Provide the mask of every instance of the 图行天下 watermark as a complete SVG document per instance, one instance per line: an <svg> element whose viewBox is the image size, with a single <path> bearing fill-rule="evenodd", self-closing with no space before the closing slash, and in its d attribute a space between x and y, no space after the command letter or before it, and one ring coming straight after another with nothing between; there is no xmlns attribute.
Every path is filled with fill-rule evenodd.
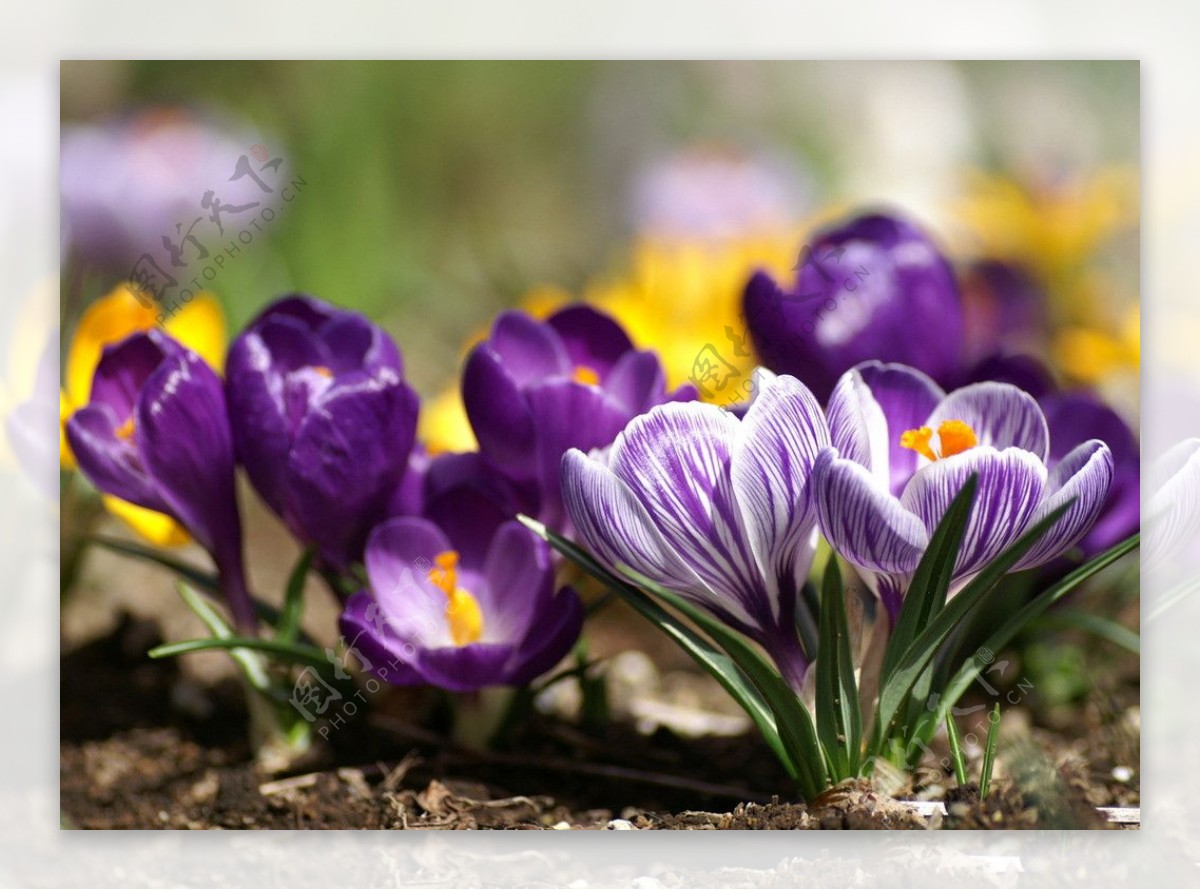
<svg viewBox="0 0 1200 890"><path fill-rule="evenodd" d="M151 251L144 252L135 263L128 277L135 297L147 308L159 307L156 323L162 325L214 281L230 262L278 217L276 208L262 203L268 195L289 204L308 185L304 177L294 174L282 183L283 157L272 157L264 145L258 143L237 158L228 182L237 182L247 178L257 186L259 199L238 204L224 202L215 188L207 189L196 198L199 209L207 212L198 215L185 227L185 222L176 223L175 232L161 236L167 269ZM226 242L214 245L213 240Z"/></svg>
<svg viewBox="0 0 1200 890"><path fill-rule="evenodd" d="M351 641L341 636L336 647L325 647L324 652L328 665L326 670L305 666L296 677L289 703L307 723L316 724L316 732L327 740L332 731L340 729L353 719L366 704L369 696L378 693L384 683L402 684L407 672L404 668L415 659L421 640L435 638L439 629L427 613L409 615L404 628L397 628L375 600L364 609L364 618L373 627L375 639L382 638L390 628L392 636L402 640L398 654L391 654L387 660L370 658L357 644L365 629ZM437 570L431 560L421 557L403 571L393 596L406 597L405 591L428 582L436 583ZM364 677L361 688L351 682L352 663ZM459 606L452 600L447 604L445 615L450 619Z"/></svg>
<svg viewBox="0 0 1200 890"><path fill-rule="evenodd" d="M841 300L857 291L860 283L870 276L870 269L861 264L855 268L840 269L840 264L846 248L834 248L814 261L815 251L807 243L801 250L792 271L799 272L807 266L815 270L827 286L817 291L789 293L782 291L775 303L775 323L786 329L790 326L783 313L783 304L811 304L810 317L801 321L786 341L792 348L799 349L809 345L805 341L815 333L817 326L826 315L837 310ZM753 395L755 385L752 375L742 370L732 359L743 359L753 356L745 311L739 314L740 332L732 325L725 325L724 331L732 355L725 357L712 342L704 345L694 360L689 380L706 400L711 400L719 394L725 395L728 386L734 387L730 403L742 402ZM830 262L839 267L836 274L829 269Z"/></svg>

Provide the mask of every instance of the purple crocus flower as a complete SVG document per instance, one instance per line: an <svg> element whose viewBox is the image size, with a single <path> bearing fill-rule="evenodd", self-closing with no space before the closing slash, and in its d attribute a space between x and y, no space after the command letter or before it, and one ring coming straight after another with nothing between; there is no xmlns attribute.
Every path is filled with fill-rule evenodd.
<svg viewBox="0 0 1200 890"><path fill-rule="evenodd" d="M1050 512L1072 498L1075 504L1016 565L1017 570L1043 565L1062 554L1088 531L1102 508L1113 479L1113 455L1105 442L1094 439L1075 446L1048 470L1050 435L1044 414L1032 396L1009 384L992 382L969 385L948 394L914 367L871 361L849 370L838 383L827 407L832 445L818 457L813 472L816 511L821 530L834 549L857 567L880 597L894 621L911 577L947 507L973 472L979 475L978 493L954 572L955 584L961 585Z"/></svg>
<svg viewBox="0 0 1200 890"><path fill-rule="evenodd" d="M106 349L96 369L89 404L75 413L67 422L67 436L81 470L101 492L177 518L210 554L218 567L223 593L241 631L253 633L257 619L245 583L240 519L236 500L234 451L225 396L220 377L198 356L157 329L136 333Z"/></svg>
<svg viewBox="0 0 1200 890"><path fill-rule="evenodd" d="M1040 398L1039 403L1045 415L1050 435L1050 452L1048 466L1052 471L1079 443L1094 439L1102 441L1111 449L1114 471L1112 485L1094 525L1078 543L1087 558L1101 553L1138 530L1141 512L1140 449L1133 431L1117 413L1092 393L1087 391L1050 392Z"/></svg>
<svg viewBox="0 0 1200 890"><path fill-rule="evenodd" d="M471 455L436 457L427 478L442 477L426 489L426 516L389 518L371 533L364 558L370 588L351 597L340 620L343 633L377 676L394 685L428 684L463 693L494 685L523 685L554 666L568 652L582 630L583 608L573 588L555 589L554 567L547 544L510 518L509 509L488 497L487 483Z"/></svg>
<svg viewBox="0 0 1200 890"><path fill-rule="evenodd" d="M465 365L462 387L465 407L482 452L516 483L534 488L539 505L534 512L545 524L562 529L560 466L562 456L570 447L587 450L608 445L632 418L665 401L696 399L696 389L689 383L667 394L663 369L655 353L635 350L623 329L612 318L589 307L576 305L558 311L543 323L518 310L500 313L487 340L475 347Z"/></svg>
<svg viewBox="0 0 1200 890"><path fill-rule="evenodd" d="M798 636L799 600L815 552L816 536L809 478L814 461L830 440L823 413L811 392L799 380L756 371L756 396L742 419L715 406L698 402L662 405L633 420L617 438L605 460L571 449L562 466L564 501L580 540L609 568L628 567L692 601L762 644L795 689L801 689L809 660Z"/></svg>
<svg viewBox="0 0 1200 890"><path fill-rule="evenodd" d="M290 295L269 306L233 343L227 360L227 386L237 453L257 491L299 539L315 545L323 562L339 570L359 559L370 529L388 515L389 502L403 478L414 441L418 409L418 397L403 379L400 353L390 337L359 314L340 310L305 295Z"/></svg>
<svg viewBox="0 0 1200 890"><path fill-rule="evenodd" d="M931 239L913 223L898 216L871 213L818 232L798 260L797 277L792 287L786 290L764 271L756 272L746 287L744 305L748 328L764 365L777 373L793 375L804 381L823 402L827 398L840 375L857 363L870 359L904 362L940 380L957 376L963 360L964 320L960 293L951 267Z"/></svg>

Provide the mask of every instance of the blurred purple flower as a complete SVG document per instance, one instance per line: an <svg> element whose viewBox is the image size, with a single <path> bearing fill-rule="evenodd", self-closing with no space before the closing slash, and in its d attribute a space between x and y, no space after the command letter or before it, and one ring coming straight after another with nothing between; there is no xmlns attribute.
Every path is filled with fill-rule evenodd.
<svg viewBox="0 0 1200 890"><path fill-rule="evenodd" d="M807 187L797 172L774 158L745 154L733 148L717 146L701 146L665 157L647 167L636 179L632 201L635 230L652 235L689 239L718 239L777 232L794 225L807 207Z"/></svg>
<svg viewBox="0 0 1200 890"><path fill-rule="evenodd" d="M635 350L625 331L611 318L589 307L576 305L558 311L543 323L520 311L504 312L496 319L488 339L474 348L466 361L462 384L465 409L483 454L518 485L536 490L534 515L553 528L563 531L560 471L561 456L571 448L589 450L608 445L631 419L664 401L696 399L696 389L689 383L668 394L662 364L653 352Z"/></svg>
<svg viewBox="0 0 1200 890"><path fill-rule="evenodd" d="M572 449L562 463L565 504L582 543L610 569L626 566L692 601L762 644L794 689L801 690L809 661L798 636L797 621L811 620L799 602L817 545L809 475L814 461L830 441L825 419L815 398L798 380L759 370L756 374L756 395L742 419L711 404L694 403L662 405L633 420L617 438L604 461Z"/></svg>
<svg viewBox="0 0 1200 890"><path fill-rule="evenodd" d="M244 577L241 527L235 492L235 460L228 412L221 380L199 355L183 347L157 329L137 333L105 350L94 374L90 402L68 420L67 435L80 469L100 491L176 518L212 556L218 568L223 593L240 630L253 634L257 620Z"/></svg>
<svg viewBox="0 0 1200 890"><path fill-rule="evenodd" d="M59 472L61 456L58 431L60 419L59 379L59 361L60 347L57 329L52 332L40 357L35 374L33 390L28 399L18 404L5 419L5 428L10 446L25 474L32 480L43 495L57 501L59 497Z"/></svg>
<svg viewBox="0 0 1200 890"><path fill-rule="evenodd" d="M148 252L162 269L172 272L171 253L162 240L165 236L178 245L195 220L202 219L191 232L210 254L222 252L230 241L237 242L237 233L228 230L230 220L239 229L264 209L279 206L279 191L272 183L287 182L282 171L259 172L260 162L251 158L252 170L273 191L265 192L249 174L233 178L239 161L259 139L242 131L242 126L179 108L150 108L97 124L76 125L64 129L61 145L60 170L63 254L73 253L113 275L126 277L140 257ZM207 218L212 208L201 205L208 191L229 209L258 204L250 209L223 218L224 235ZM198 258L200 250L190 243L183 245L185 263Z"/></svg>
<svg viewBox="0 0 1200 890"><path fill-rule="evenodd" d="M834 549L859 568L894 620L911 577L947 507L973 472L979 475L978 493L955 568L955 584L961 584L1017 540L1028 528L1072 497L1075 504L1017 564L1016 570L1043 565L1058 557L1091 529L1109 493L1113 477L1113 456L1108 444L1093 438L1051 462L1050 433L1042 410L1031 396L1009 384L990 382L970 385L947 394L923 373L903 365L866 362L847 372L836 386L827 409L832 446L815 461L813 483L819 527Z"/></svg>
<svg viewBox="0 0 1200 890"><path fill-rule="evenodd" d="M404 478L414 441L418 409L418 397L403 379L400 353L389 336L359 314L341 310L302 294L282 298L260 314L232 344L227 361L227 387L237 453L257 491L300 540L316 545L320 557L329 566L341 570L359 559L370 529L388 515L389 503Z"/></svg>
<svg viewBox="0 0 1200 890"><path fill-rule="evenodd" d="M961 370L964 353L964 324L962 302L953 271L932 240L913 223L899 216L871 213L819 231L799 259L796 280L787 291L764 272L756 272L745 289L744 306L749 329L764 365L777 373L797 376L824 402L841 374L861 361L875 359L905 363L937 379L953 379Z"/></svg>
<svg viewBox="0 0 1200 890"><path fill-rule="evenodd" d="M374 529L367 544L365 559L369 588L350 597L341 620L342 631L381 679L396 685L429 684L461 693L495 685L523 685L554 666L571 649L582 627L583 608L571 587L555 591L554 569L547 544L510 518L512 506L496 499L498 478L477 454L437 456L427 469L425 515L391 518Z"/></svg>

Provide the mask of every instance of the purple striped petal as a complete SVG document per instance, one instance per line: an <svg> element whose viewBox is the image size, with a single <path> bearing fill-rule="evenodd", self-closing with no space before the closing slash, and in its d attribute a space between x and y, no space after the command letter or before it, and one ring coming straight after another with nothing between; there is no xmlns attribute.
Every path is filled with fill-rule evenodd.
<svg viewBox="0 0 1200 890"><path fill-rule="evenodd" d="M916 473L900 498L903 506L917 515L931 534L940 522L953 498L959 493L972 473L978 473L979 478L976 498L956 564L955 575L961 577L978 571L1018 538L1028 526L1042 500L1046 485L1046 467L1036 456L1020 448L1010 448L1000 451L984 445L954 456L931 463Z"/></svg>
<svg viewBox="0 0 1200 890"><path fill-rule="evenodd" d="M755 397L741 424L741 438L731 458L731 477L745 535L767 589L775 619L781 617L779 579L790 579L788 594L794 595L805 582L815 549L809 479L816 456L829 445L829 434L823 413L811 392L795 378L757 375Z"/></svg>
<svg viewBox="0 0 1200 890"><path fill-rule="evenodd" d="M1098 440L1091 440L1077 446L1059 462L1049 476L1046 487L1047 495L1029 522L1036 523L1063 504L1074 499L1068 510L1017 564L1015 570L1030 568L1049 562L1062 554L1079 540L1091 528L1104 504L1113 479L1114 465L1111 451L1106 444Z"/></svg>
<svg viewBox="0 0 1200 890"><path fill-rule="evenodd" d="M1034 398L1011 384L990 382L968 385L951 393L934 410L924 424L936 430L940 423L947 420L961 420L973 429L981 446L990 446L998 450L1014 447L1030 452L1045 463L1049 454L1049 431L1043 412Z"/></svg>
<svg viewBox="0 0 1200 890"><path fill-rule="evenodd" d="M836 449L828 448L819 455L813 469L814 498L819 527L834 549L857 567L873 572L905 575L915 569L929 541L925 525L912 513L869 471L857 462L840 458Z"/></svg>
<svg viewBox="0 0 1200 890"><path fill-rule="evenodd" d="M899 496L914 472L918 469L919 454L900 445L903 432L922 426L946 394L934 381L921 371L904 365L867 362L857 368L865 385L882 413L886 426L885 441L882 448L886 454L890 488L893 494Z"/></svg>
<svg viewBox="0 0 1200 890"><path fill-rule="evenodd" d="M671 547L660 532L650 514L628 485L603 464L573 449L564 456L562 468L562 483L564 503L580 540L601 562L609 566L626 566L667 588L688 596L711 607L725 603ZM749 616L741 611L738 621L748 624Z"/></svg>
<svg viewBox="0 0 1200 890"><path fill-rule="evenodd" d="M610 457L611 470L627 484L651 515L667 543L712 589L739 598L751 614L762 611L761 591L763 583L744 533L732 490L730 464L733 448L740 435L740 422L715 406L701 403L670 403L634 419L614 443Z"/></svg>

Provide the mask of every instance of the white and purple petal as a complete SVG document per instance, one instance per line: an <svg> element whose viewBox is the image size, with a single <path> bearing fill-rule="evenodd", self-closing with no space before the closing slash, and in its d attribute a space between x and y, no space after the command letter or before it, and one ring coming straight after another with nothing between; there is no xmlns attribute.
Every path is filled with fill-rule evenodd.
<svg viewBox="0 0 1200 890"><path fill-rule="evenodd" d="M1072 502L1067 511L1016 565L1014 570L1030 568L1049 562L1065 552L1089 531L1104 505L1113 480L1114 464L1111 451L1105 443L1094 439L1079 445L1065 456L1049 474L1045 497L1030 521L1031 525L1040 521L1064 503Z"/></svg>
<svg viewBox="0 0 1200 890"><path fill-rule="evenodd" d="M871 572L904 575L914 570L929 542L927 527L891 493L888 488L859 463L841 458L835 448L828 448L819 455L813 469L813 484L816 512L820 529L835 550L856 566Z"/></svg>
<svg viewBox="0 0 1200 890"><path fill-rule="evenodd" d="M986 446L980 446L929 464L915 474L900 499L903 506L919 517L930 536L941 521L949 505L962 489L973 472L979 476L976 496L956 563L955 576L960 578L977 572L1020 537L1037 511L1046 489L1047 472L1045 466L1034 454L1019 448L1007 448L1002 451Z"/></svg>
<svg viewBox="0 0 1200 890"><path fill-rule="evenodd" d="M745 536L756 561L776 621L782 616L780 595L794 596L805 582L815 549L813 537L814 519L811 502L810 477L817 455L829 445L829 433L822 410L811 392L795 378L757 375L755 397L741 423L740 434L731 459L731 478Z"/></svg>
<svg viewBox="0 0 1200 890"><path fill-rule="evenodd" d="M935 430L942 421L959 420L970 426L977 436L979 445L1002 450L1012 447L1019 448L1031 453L1044 463L1049 455L1049 430L1044 414L1034 398L1011 384L994 382L971 384L954 391L938 404L924 424Z"/></svg>

